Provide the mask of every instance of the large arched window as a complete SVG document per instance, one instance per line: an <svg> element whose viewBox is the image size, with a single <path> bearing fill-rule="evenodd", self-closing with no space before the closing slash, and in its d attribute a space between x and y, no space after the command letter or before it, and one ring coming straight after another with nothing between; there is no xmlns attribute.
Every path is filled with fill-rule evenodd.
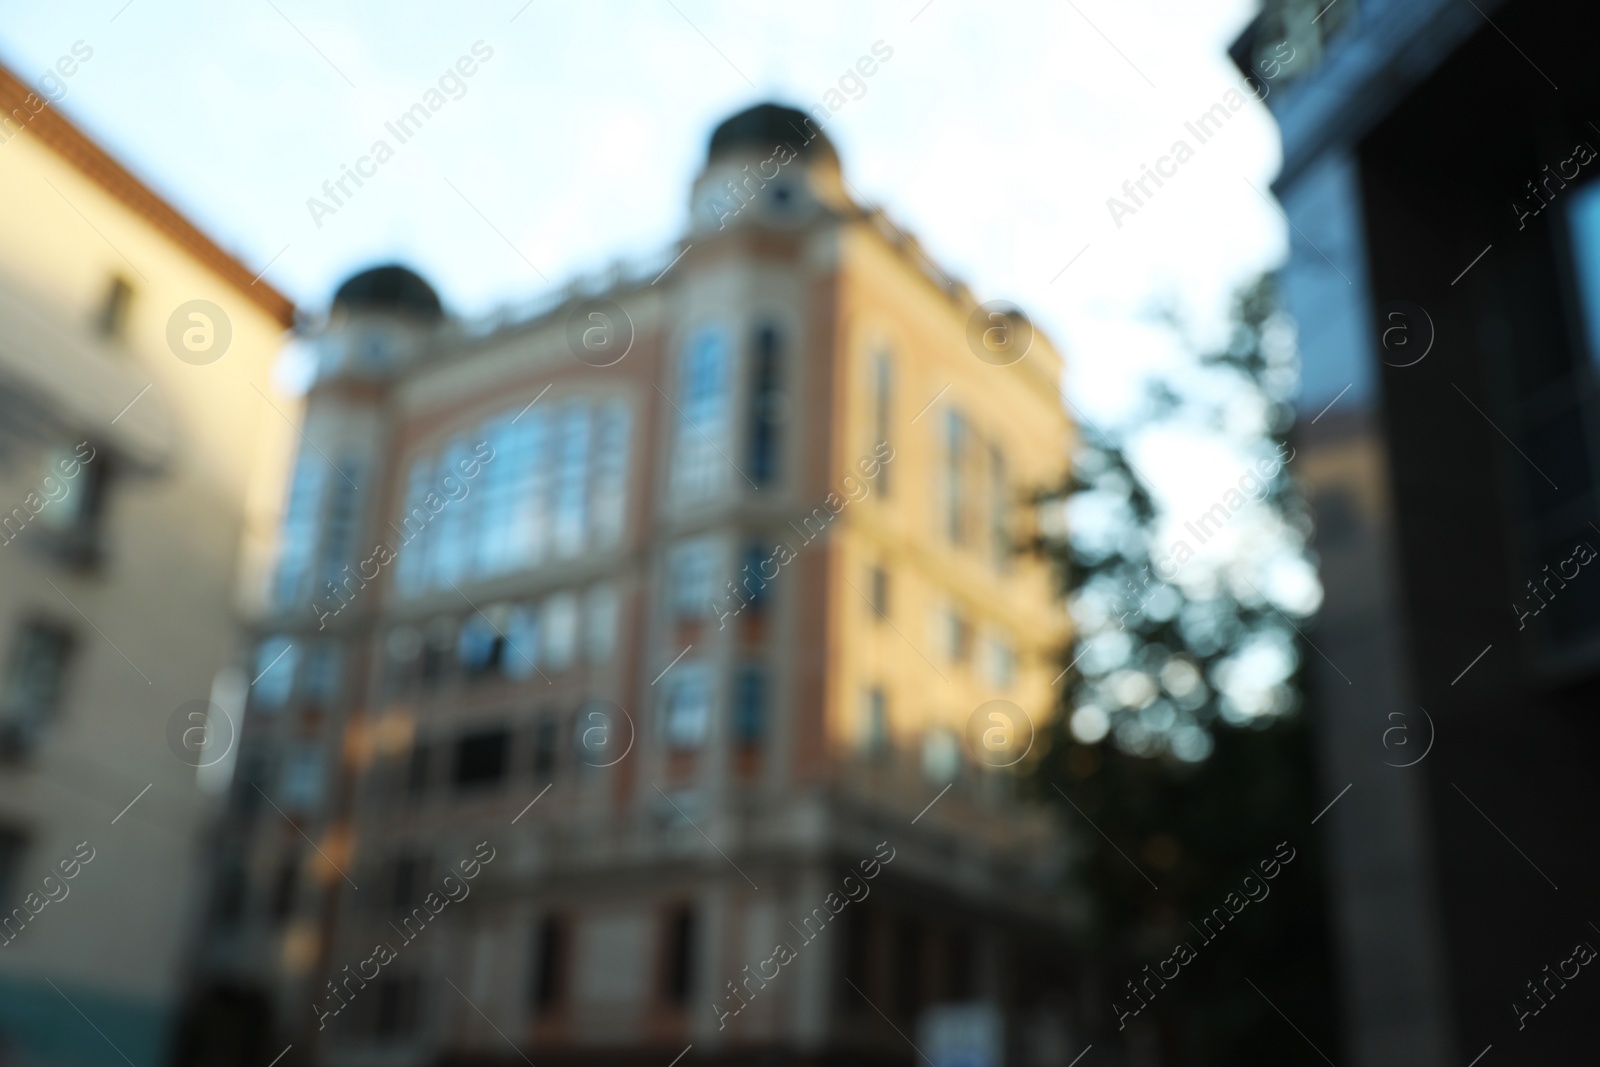
<svg viewBox="0 0 1600 1067"><path fill-rule="evenodd" d="M391 526L398 590L413 593L473 578L502 574L615 546L622 536L626 507L631 414L624 400L594 401L582 397L503 413L454 438L441 451L417 457L408 467L403 512Z"/></svg>

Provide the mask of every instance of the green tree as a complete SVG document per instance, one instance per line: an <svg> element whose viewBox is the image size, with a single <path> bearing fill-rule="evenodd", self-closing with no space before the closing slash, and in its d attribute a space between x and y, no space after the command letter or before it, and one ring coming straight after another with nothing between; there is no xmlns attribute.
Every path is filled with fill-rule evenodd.
<svg viewBox="0 0 1600 1067"><path fill-rule="evenodd" d="M1038 546L1058 561L1077 627L1062 710L1047 731L1032 783L1039 794L1062 809L1081 851L1076 875L1090 902L1090 937L1099 983L1086 998L1089 1032L1156 1045L1162 1064L1323 1063L1322 1057L1278 1015L1273 1004L1331 1055L1334 1025L1318 853L1314 838L1310 741L1298 686L1303 640L1295 617L1311 614L1319 599L1306 550L1309 522L1291 477L1289 393L1296 377L1292 333L1276 305L1270 281L1263 278L1237 295L1229 344L1152 388L1126 439L1100 437L1079 452L1068 483L1042 502L1066 509L1065 534ZM1157 426L1224 437L1245 460L1241 507L1225 496L1220 514L1240 525L1231 557L1186 553L1155 487L1132 463L1130 442ZM1295 857L1264 882L1260 868L1282 843ZM1234 912L1247 876L1262 898ZM1230 919L1223 928L1199 926L1219 906ZM1177 978L1146 983L1151 974L1178 966ZM1173 950L1181 942L1194 954L1179 965Z"/></svg>

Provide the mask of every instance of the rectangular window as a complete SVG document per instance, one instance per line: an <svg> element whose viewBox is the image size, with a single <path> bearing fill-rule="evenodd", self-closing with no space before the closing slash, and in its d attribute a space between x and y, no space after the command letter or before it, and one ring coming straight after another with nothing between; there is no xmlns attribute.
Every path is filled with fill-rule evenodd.
<svg viewBox="0 0 1600 1067"><path fill-rule="evenodd" d="M120 340L124 338L128 314L134 294L133 287L127 279L119 275L114 275L111 279L96 322L99 333L103 336L112 339Z"/></svg>
<svg viewBox="0 0 1600 1067"><path fill-rule="evenodd" d="M270 909L270 916L274 922L280 924L286 921L294 912L300 873L300 859L297 853L290 853L281 860L274 884Z"/></svg>
<svg viewBox="0 0 1600 1067"><path fill-rule="evenodd" d="M555 489L554 535L556 556L564 558L580 555L587 546L590 522L588 484L592 421L588 404L575 402L567 404L557 417L558 426Z"/></svg>
<svg viewBox="0 0 1600 1067"><path fill-rule="evenodd" d="M915 1021L922 1003L922 985L926 975L924 960L924 937L921 925L914 916L902 915L894 925L894 948L892 960L893 987L895 994L893 1010L899 1018L907 1022Z"/></svg>
<svg viewBox="0 0 1600 1067"><path fill-rule="evenodd" d="M665 942L663 984L664 999L671 1005L686 1005L693 987L695 958L696 916L692 906L685 905L672 910L668 917Z"/></svg>
<svg viewBox="0 0 1600 1067"><path fill-rule="evenodd" d="M630 445L631 413L626 403L615 401L601 405L595 413L595 435L592 465L592 516L595 544L601 547L612 547L620 542L624 530L628 486L627 479Z"/></svg>
<svg viewBox="0 0 1600 1067"><path fill-rule="evenodd" d="M943 502L944 510L943 523L945 536L953 545L964 545L969 541L967 516L969 489L967 471L971 432L960 414L952 410L945 413L944 426Z"/></svg>
<svg viewBox="0 0 1600 1067"><path fill-rule="evenodd" d="M376 992L376 1007L373 1015L375 1036L381 1039L393 1039L410 1035L416 1031L421 1010L419 980L414 976L385 974L378 980Z"/></svg>
<svg viewBox="0 0 1600 1067"><path fill-rule="evenodd" d="M881 687L873 686L865 692L863 704L863 720L861 730L861 743L863 751L870 756L877 756L886 753L889 747L889 728L886 692Z"/></svg>
<svg viewBox="0 0 1600 1067"><path fill-rule="evenodd" d="M881 354L873 362L873 417L874 435L873 446L891 441L892 398L892 365L889 355ZM890 479L889 466L885 464L880 467L877 479L877 492L886 498L890 490Z"/></svg>
<svg viewBox="0 0 1600 1067"><path fill-rule="evenodd" d="M487 464L479 464L477 477L469 482L468 491L478 495L478 534L476 570L479 574L496 575L528 565L531 555L533 478L540 458L535 451L538 429L530 417L515 423L505 416L485 426L484 436L493 449L494 460Z"/></svg>
<svg viewBox="0 0 1600 1067"><path fill-rule="evenodd" d="M878 619L887 619L889 612L889 579L888 572L881 566L874 566L870 571L869 592L872 610Z"/></svg>
<svg viewBox="0 0 1600 1067"><path fill-rule="evenodd" d="M718 543L710 538L701 538L674 546L668 557L668 600L673 615L680 619L703 618L711 612L711 603L717 592L716 572L718 561Z"/></svg>
<svg viewBox="0 0 1600 1067"><path fill-rule="evenodd" d="M714 327L701 327L688 340L679 369L676 408L669 416L674 426L670 484L673 497L683 502L712 497L726 482L729 443L728 382L729 345L724 330Z"/></svg>
<svg viewBox="0 0 1600 1067"><path fill-rule="evenodd" d="M773 551L761 542L751 542L746 545L742 569L735 577L737 594L747 607L757 614L764 611L769 598L769 584L778 574L778 562L773 556Z"/></svg>
<svg viewBox="0 0 1600 1067"><path fill-rule="evenodd" d="M451 674L458 643L455 625L450 619L437 619L430 623L425 633L422 650L421 678L424 688L431 690L440 686Z"/></svg>
<svg viewBox="0 0 1600 1067"><path fill-rule="evenodd" d="M432 561L431 584L444 585L465 580L475 565L477 525L475 510L478 502L461 473L460 464L475 455L466 437L455 437L447 444L441 456L437 482L429 487L439 508L423 538L429 542Z"/></svg>
<svg viewBox="0 0 1600 1067"><path fill-rule="evenodd" d="M1013 557L1010 527L1011 500L1008 473L1004 455L996 444L989 447L989 489L990 493L989 524L989 541L993 565L1003 573L1010 569Z"/></svg>
<svg viewBox="0 0 1600 1067"><path fill-rule="evenodd" d="M108 456L84 442L72 449L62 446L48 451L40 487L45 501L38 519L40 526L55 535L48 547L72 563L84 564L93 561L101 549L101 525L110 483Z"/></svg>
<svg viewBox="0 0 1600 1067"><path fill-rule="evenodd" d="M407 792L414 798L425 795L431 783L433 745L419 741L413 746L407 777Z"/></svg>
<svg viewBox="0 0 1600 1067"><path fill-rule="evenodd" d="M316 595L320 597L329 591L324 583L329 583L342 594L341 599L354 597L362 582L357 569L362 556L357 551L361 530L360 495L357 488L363 475L360 463L345 455L339 462L340 473L335 473L329 484L331 495L318 559Z"/></svg>
<svg viewBox="0 0 1600 1067"><path fill-rule="evenodd" d="M543 652L540 662L553 670L565 670L574 663L578 647L578 602L575 594L563 593L550 596L544 603L542 624Z"/></svg>
<svg viewBox="0 0 1600 1067"><path fill-rule="evenodd" d="M9 901L13 895L13 885L22 865L26 839L20 831L0 825L0 897Z"/></svg>
<svg viewBox="0 0 1600 1067"><path fill-rule="evenodd" d="M774 324L765 324L758 328L755 337L751 384L749 457L750 477L760 488L768 487L776 481L778 473L780 436L785 414L782 381L781 341L778 329Z"/></svg>
<svg viewBox="0 0 1600 1067"><path fill-rule="evenodd" d="M282 806L288 811L314 814L321 806L327 774L326 751L318 744L301 742L291 749L284 762L278 790Z"/></svg>
<svg viewBox="0 0 1600 1067"><path fill-rule="evenodd" d="M733 735L735 745L742 749L755 749L761 746L765 737L767 722L767 690L765 670L758 666L747 666L740 669L736 677L734 700Z"/></svg>
<svg viewBox="0 0 1600 1067"><path fill-rule="evenodd" d="M531 422L529 452L536 459L528 477L528 498L526 509L528 528L527 557L531 564L541 563L552 553L553 535L553 502L557 445L557 426L555 418L548 412L533 409L522 418Z"/></svg>
<svg viewBox="0 0 1600 1067"><path fill-rule="evenodd" d="M13 638L0 699L0 756L21 756L32 749L47 722L58 715L65 688L67 667L73 646L72 633L64 627L44 621L27 621L20 625Z"/></svg>
<svg viewBox="0 0 1600 1067"><path fill-rule="evenodd" d="M947 660L960 665L969 661L972 649L972 625L966 617L955 609L948 609L945 614L945 643Z"/></svg>
<svg viewBox="0 0 1600 1067"><path fill-rule="evenodd" d="M390 906L396 910L407 911L421 902L423 873L427 867L427 859L417 854L406 853L398 856L393 865L389 889Z"/></svg>
<svg viewBox="0 0 1600 1067"><path fill-rule="evenodd" d="M342 660L342 648L337 644L325 641L310 644L301 675L302 695L306 701L321 705L330 705L337 701L340 691Z"/></svg>
<svg viewBox="0 0 1600 1067"><path fill-rule="evenodd" d="M461 626L457 642L457 659L465 676L470 680L481 680L500 673L508 653L502 627L510 613L501 605L491 605L487 612L468 616ZM494 620L497 615L501 621L498 627Z"/></svg>
<svg viewBox="0 0 1600 1067"><path fill-rule="evenodd" d="M404 508L398 522L391 525L391 530L399 539L393 543L397 554L395 581L397 589L401 594L415 594L428 586L432 579L431 555L432 539L427 532L433 517L424 502L431 490L435 466L431 457L413 460L407 471Z"/></svg>
<svg viewBox="0 0 1600 1067"><path fill-rule="evenodd" d="M503 626L505 649L500 658L501 667L505 675L514 679L525 679L537 673L541 646L541 622L537 608L525 605L519 605L510 609L506 614Z"/></svg>
<svg viewBox="0 0 1600 1067"><path fill-rule="evenodd" d="M1010 689L1015 682L1016 668L1016 651L1009 638L1001 634L994 634L988 642L988 674L991 685L1002 691Z"/></svg>
<svg viewBox="0 0 1600 1067"><path fill-rule="evenodd" d="M703 745L709 730L711 695L709 677L701 664L680 663L668 677L670 684L666 694L664 722L665 726L665 739L669 747L681 751L696 751Z"/></svg>
<svg viewBox="0 0 1600 1067"><path fill-rule="evenodd" d="M292 478L282 528L278 562L274 584L274 599L279 606L286 607L311 595L312 564L316 554L322 500L329 474L326 461L312 449L300 451Z"/></svg>
<svg viewBox="0 0 1600 1067"><path fill-rule="evenodd" d="M611 662L616 650L619 616L618 592L615 586L609 583L592 587L585 596L583 619L585 654L590 664L601 665Z"/></svg>
<svg viewBox="0 0 1600 1067"><path fill-rule="evenodd" d="M553 776L557 768L560 729L559 722L555 715L547 713L539 718L534 727L533 738L533 772L536 778L541 779Z"/></svg>
<svg viewBox="0 0 1600 1067"><path fill-rule="evenodd" d="M453 781L458 790L486 787L502 781L506 775L510 745L510 733L505 727L464 734L457 742Z"/></svg>
<svg viewBox="0 0 1600 1067"><path fill-rule="evenodd" d="M563 916L550 915L545 917L534 932L531 1003L538 1012L546 1012L558 1007L564 999L564 991L567 948L567 924Z"/></svg>

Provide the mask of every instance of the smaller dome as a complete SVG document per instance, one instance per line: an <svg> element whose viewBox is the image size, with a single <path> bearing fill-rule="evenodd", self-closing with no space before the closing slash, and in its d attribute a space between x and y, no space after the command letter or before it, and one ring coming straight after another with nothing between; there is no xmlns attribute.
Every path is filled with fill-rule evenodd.
<svg viewBox="0 0 1600 1067"><path fill-rule="evenodd" d="M810 116L797 109L773 103L762 103L731 116L716 127L710 139L708 159L714 159L725 151L747 148L769 151L780 143L788 145L799 154L820 156L837 164L838 158L835 148Z"/></svg>
<svg viewBox="0 0 1600 1067"><path fill-rule="evenodd" d="M341 285L334 295L333 306L335 310L383 312L406 315L428 320L437 320L443 317L442 304L435 290L417 273L399 264L387 264L365 270L352 276Z"/></svg>

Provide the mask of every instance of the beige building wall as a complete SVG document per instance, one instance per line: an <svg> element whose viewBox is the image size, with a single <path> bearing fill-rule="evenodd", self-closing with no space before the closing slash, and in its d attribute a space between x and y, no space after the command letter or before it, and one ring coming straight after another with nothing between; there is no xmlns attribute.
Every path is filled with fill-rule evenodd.
<svg viewBox="0 0 1600 1067"><path fill-rule="evenodd" d="M0 68L0 297L0 512L11 523L0 546L0 724L18 716L17 673L46 666L17 659L24 632L42 622L71 636L56 700L29 743L0 760L0 851L0 915L30 914L0 951L0 1035L32 1057L123 1063L112 1042L137 1062L157 1062L168 1035L195 926L202 863L200 835L216 799L202 790L195 767L168 749L167 722L180 704L219 696L236 717L249 681L236 671L236 613L257 556L274 526L294 436L295 401L274 388L269 371L294 311L288 300L210 241L13 77ZM231 327L231 342L222 357L203 366L178 359L167 342L168 320L179 306L197 298L216 304ZM92 549L69 558L49 519L82 498L97 467L106 479ZM42 482L50 449L87 442L95 456L59 499L32 511L52 490ZM29 893L59 892L42 881L84 841L94 853L59 900L32 914ZM102 328L116 278L126 286L120 323Z"/></svg>

